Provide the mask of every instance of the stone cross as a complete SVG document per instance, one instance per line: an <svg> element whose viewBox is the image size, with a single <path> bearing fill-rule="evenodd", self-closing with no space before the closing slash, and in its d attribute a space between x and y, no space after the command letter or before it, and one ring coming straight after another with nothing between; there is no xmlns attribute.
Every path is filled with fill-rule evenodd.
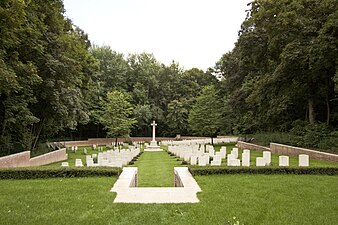
<svg viewBox="0 0 338 225"><path fill-rule="evenodd" d="M152 141L155 141L155 128L157 125L154 120L153 123L150 125L153 127L152 132Z"/></svg>

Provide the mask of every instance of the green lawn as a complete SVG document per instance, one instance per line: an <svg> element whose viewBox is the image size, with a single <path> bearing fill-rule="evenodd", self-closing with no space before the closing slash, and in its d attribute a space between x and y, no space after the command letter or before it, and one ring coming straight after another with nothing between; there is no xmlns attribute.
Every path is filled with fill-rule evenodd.
<svg viewBox="0 0 338 225"><path fill-rule="evenodd" d="M138 187L174 187L174 166L181 166L181 161L177 161L177 158L170 156L167 152L163 151L164 152L144 152L141 156L138 161L137 160L133 166L138 167Z"/></svg>
<svg viewBox="0 0 338 225"><path fill-rule="evenodd" d="M0 224L22 225L31 224L37 225L54 224L60 225L65 224L80 225L93 224L189 224L225 224L234 217L242 224L257 224L261 225L282 224L288 225L293 224L302 225L315 224L336 225L338 220L338 176L288 175L213 175L211 176L197 176L196 179L203 191L198 194L201 203L193 204L114 204L113 200L117 194L109 192L117 178L113 177L52 179L36 180L1 180L0 211L1 217Z"/></svg>

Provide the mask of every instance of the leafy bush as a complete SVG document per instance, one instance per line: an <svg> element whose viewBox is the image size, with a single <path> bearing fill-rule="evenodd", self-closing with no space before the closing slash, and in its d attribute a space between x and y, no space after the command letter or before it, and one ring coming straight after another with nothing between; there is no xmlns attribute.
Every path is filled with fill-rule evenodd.
<svg viewBox="0 0 338 225"><path fill-rule="evenodd" d="M188 165L189 163L188 162L183 160L181 164L182 165Z"/></svg>
<svg viewBox="0 0 338 225"><path fill-rule="evenodd" d="M201 167L191 166L190 165L189 170L192 174L193 175L202 175L225 174L264 174L268 175L273 174L285 174L306 175L304 174L313 175L338 175L338 168L331 167L303 168L247 168L239 168L205 167Z"/></svg>
<svg viewBox="0 0 338 225"><path fill-rule="evenodd" d="M117 168L106 168L103 167L99 168L58 168L54 169L36 168L22 168L0 169L0 179L28 179L49 178L53 178L60 177L64 178L71 177L87 177L106 176L108 177L113 176L117 176L121 173L121 169Z"/></svg>

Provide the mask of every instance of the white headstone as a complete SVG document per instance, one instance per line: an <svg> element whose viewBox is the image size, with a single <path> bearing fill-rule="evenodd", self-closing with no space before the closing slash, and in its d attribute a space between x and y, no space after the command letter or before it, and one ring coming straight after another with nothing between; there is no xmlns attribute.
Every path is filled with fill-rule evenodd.
<svg viewBox="0 0 338 225"><path fill-rule="evenodd" d="M61 165L61 167L68 167L69 165L69 163L67 162L62 162Z"/></svg>
<svg viewBox="0 0 338 225"><path fill-rule="evenodd" d="M232 153L235 157L236 160L238 157L238 148L233 148L231 152L231 155Z"/></svg>
<svg viewBox="0 0 338 225"><path fill-rule="evenodd" d="M83 165L82 160L80 159L76 159L75 162L75 166L78 167L82 167Z"/></svg>
<svg viewBox="0 0 338 225"><path fill-rule="evenodd" d="M266 162L264 158L262 157L257 157L256 160L256 165L257 167L261 166L265 166L266 164Z"/></svg>
<svg viewBox="0 0 338 225"><path fill-rule="evenodd" d="M285 166L285 167L289 166L289 156L279 156L279 166Z"/></svg>
<svg viewBox="0 0 338 225"><path fill-rule="evenodd" d="M309 165L309 155L301 154L299 156L299 166L302 167L308 167Z"/></svg>
<svg viewBox="0 0 338 225"><path fill-rule="evenodd" d="M235 159L235 155L231 154L228 154L227 159L227 165L230 166L231 166L231 165L230 161Z"/></svg>
<svg viewBox="0 0 338 225"><path fill-rule="evenodd" d="M265 161L265 165L268 166L272 165L271 164L271 152L269 151L263 151L263 157Z"/></svg>
<svg viewBox="0 0 338 225"><path fill-rule="evenodd" d="M227 166L240 166L240 160L238 159L230 159L229 161L229 165Z"/></svg>
<svg viewBox="0 0 338 225"><path fill-rule="evenodd" d="M249 167L250 165L250 150L243 150L242 157L242 166L244 166Z"/></svg>
<svg viewBox="0 0 338 225"><path fill-rule="evenodd" d="M216 160L212 160L214 161L211 161L211 166L221 166L221 161Z"/></svg>
<svg viewBox="0 0 338 225"><path fill-rule="evenodd" d="M222 146L220 150L220 154L221 154L223 159L227 158L226 157L226 146Z"/></svg>
<svg viewBox="0 0 338 225"><path fill-rule="evenodd" d="M190 159L190 164L192 165L196 165L197 163L197 156L191 156Z"/></svg>
<svg viewBox="0 0 338 225"><path fill-rule="evenodd" d="M206 158L204 156L200 156L199 158L198 156L198 165L201 166L206 166L207 162L206 164Z"/></svg>

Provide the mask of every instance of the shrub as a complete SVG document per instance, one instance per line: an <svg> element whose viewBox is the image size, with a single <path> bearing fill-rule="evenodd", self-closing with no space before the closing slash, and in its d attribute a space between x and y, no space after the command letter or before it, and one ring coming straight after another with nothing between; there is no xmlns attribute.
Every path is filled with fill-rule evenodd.
<svg viewBox="0 0 338 225"><path fill-rule="evenodd" d="M49 169L41 168L22 168L0 169L0 179L28 179L49 178L53 178L60 177L64 178L75 177L90 177L105 176L109 177L114 176L118 176L121 172L121 168L108 168L103 167L99 168L57 168Z"/></svg>
<svg viewBox="0 0 338 225"><path fill-rule="evenodd" d="M225 174L264 174L268 175L273 174L285 174L306 175L304 174L313 175L338 175L338 168L332 167L327 167L319 168L321 167L313 168L306 167L298 168L239 168L205 167L201 167L191 166L190 165L189 170L192 174L193 175L202 175Z"/></svg>
<svg viewBox="0 0 338 225"><path fill-rule="evenodd" d="M188 162L183 160L181 164L182 165L188 165Z"/></svg>

